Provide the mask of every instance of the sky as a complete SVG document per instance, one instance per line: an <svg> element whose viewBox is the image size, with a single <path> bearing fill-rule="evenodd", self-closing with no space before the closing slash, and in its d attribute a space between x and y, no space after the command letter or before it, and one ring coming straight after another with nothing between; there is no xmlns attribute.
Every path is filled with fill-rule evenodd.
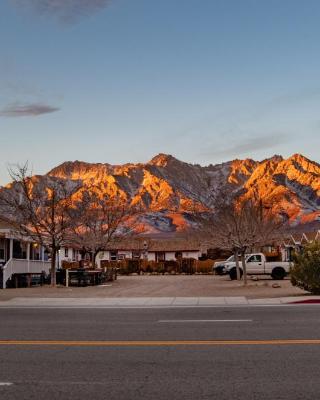
<svg viewBox="0 0 320 400"><path fill-rule="evenodd" d="M278 153L286 157L299 152L320 163L320 2L315 0L48 0L0 0L0 186L9 181L8 166L28 161L34 173L42 174L66 160L78 160L118 164L129 162L146 162L159 153L171 154L184 161L205 165L218 163L236 158L264 159Z"/></svg>

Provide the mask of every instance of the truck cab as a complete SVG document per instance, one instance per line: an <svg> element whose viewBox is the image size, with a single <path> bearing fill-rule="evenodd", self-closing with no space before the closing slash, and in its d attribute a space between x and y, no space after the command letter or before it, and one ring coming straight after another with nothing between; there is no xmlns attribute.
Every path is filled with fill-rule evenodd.
<svg viewBox="0 0 320 400"><path fill-rule="evenodd" d="M266 260L265 261L265 256L262 254L256 253L258 254L251 254L247 256L246 261L247 273L257 274L262 272L263 270L264 264Z"/></svg>

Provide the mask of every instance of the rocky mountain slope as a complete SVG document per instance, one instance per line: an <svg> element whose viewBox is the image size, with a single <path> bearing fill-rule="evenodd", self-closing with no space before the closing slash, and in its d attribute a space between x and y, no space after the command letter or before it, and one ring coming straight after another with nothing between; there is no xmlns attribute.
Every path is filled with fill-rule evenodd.
<svg viewBox="0 0 320 400"><path fill-rule="evenodd" d="M224 196L236 196L240 198L249 198L257 194L273 207L274 212L286 213L293 224L309 222L319 219L320 213L320 165L299 154L295 154L287 159L277 156L261 161L255 161L251 159L235 160L216 165L211 165L204 167L183 162L170 155L160 154L145 164L136 164L114 165L98 163L94 164L77 161L64 163L50 171L47 175L65 179L82 180L85 187L95 186L103 193L112 196L116 194L131 200L134 204L138 204L147 209L142 221L149 233L165 233L182 231L193 222L188 211L212 205L215 199Z"/></svg>

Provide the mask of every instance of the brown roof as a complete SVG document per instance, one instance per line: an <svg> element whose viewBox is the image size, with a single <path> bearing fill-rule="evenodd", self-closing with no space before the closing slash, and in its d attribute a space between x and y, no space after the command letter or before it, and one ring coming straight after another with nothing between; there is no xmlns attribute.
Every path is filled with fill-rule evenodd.
<svg viewBox="0 0 320 400"><path fill-rule="evenodd" d="M108 246L108 250L121 250L125 251L138 250L144 250L144 241L147 245L146 247L148 251L170 251L174 252L181 251L199 251L201 247L199 243L186 240L174 239L172 240L131 240L114 243Z"/></svg>
<svg viewBox="0 0 320 400"><path fill-rule="evenodd" d="M311 242L315 240L318 233L317 231L313 232L308 232L303 234L302 237L301 241L306 240L309 242Z"/></svg>
<svg viewBox="0 0 320 400"><path fill-rule="evenodd" d="M300 234L292 234L291 236L292 240L296 243L301 243L301 241L302 235Z"/></svg>
<svg viewBox="0 0 320 400"><path fill-rule="evenodd" d="M5 230L12 229L16 229L16 228L15 224L4 217L2 216L0 216L0 229Z"/></svg>

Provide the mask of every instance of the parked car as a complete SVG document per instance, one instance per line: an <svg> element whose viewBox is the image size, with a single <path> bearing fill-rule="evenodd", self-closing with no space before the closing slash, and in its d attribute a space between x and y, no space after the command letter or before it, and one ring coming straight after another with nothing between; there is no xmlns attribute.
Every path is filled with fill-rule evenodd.
<svg viewBox="0 0 320 400"><path fill-rule="evenodd" d="M247 273L249 275L270 275L274 279L280 280L284 278L289 272L291 264L290 262L276 261L268 262L264 254L262 253L255 253L247 255L245 260ZM232 280L234 280L237 278L236 269L236 262L227 262L224 268L229 275ZM240 273L242 277L243 271L240 263Z"/></svg>
<svg viewBox="0 0 320 400"><path fill-rule="evenodd" d="M234 254L227 259L228 260L221 261L221 260L214 263L212 272L217 275L223 275L228 274L228 271L226 269L226 265L230 263L235 263L235 259ZM240 256L239 258L239 263L240 261Z"/></svg>

